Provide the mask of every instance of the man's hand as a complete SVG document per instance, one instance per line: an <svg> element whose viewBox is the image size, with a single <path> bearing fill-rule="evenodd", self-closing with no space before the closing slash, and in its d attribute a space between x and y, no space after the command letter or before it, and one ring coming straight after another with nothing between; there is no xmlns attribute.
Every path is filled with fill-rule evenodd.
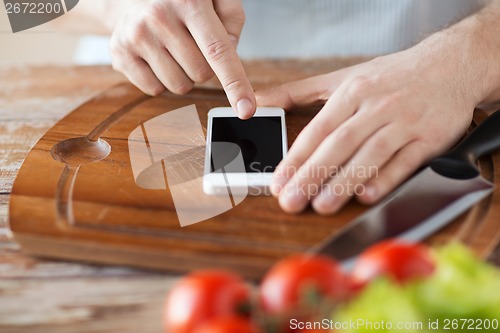
<svg viewBox="0 0 500 333"><path fill-rule="evenodd" d="M133 5L120 1L116 3L116 9L126 8L125 13L121 15L114 26L110 45L113 67L127 76L130 81L146 93L152 95L158 95L167 90L182 95L192 89L194 82L201 83L207 81L215 74L219 79L233 108L238 111L238 116L243 119L249 118L254 114L256 106L254 93L236 51L236 47L244 22L244 13L240 0L150 0L148 1L132 1Z"/></svg>
<svg viewBox="0 0 500 333"><path fill-rule="evenodd" d="M353 196L357 196L363 203L373 203L386 195L409 176L427 160L445 151L461 137L471 122L473 110L485 94L482 84L474 84L485 73L477 67L462 63L462 56L453 55L454 50L439 50L432 40L420 46L403 52L377 58L365 63L335 72L285 84L273 89L257 92L258 105L275 105L290 109L294 107L319 101L326 101L325 105L310 123L302 131L291 148L288 155L276 169L271 190L284 210L291 213L299 213L311 202L314 209L321 214L335 213ZM457 45L457 52L464 51Z"/></svg>
<svg viewBox="0 0 500 333"><path fill-rule="evenodd" d="M323 108L298 136L288 155L276 169L271 190L285 211L295 213L302 211L310 201L317 212L327 215L336 212L355 194L364 204L376 202L394 189L426 161L446 150L458 140L470 124L474 108L478 105L495 103L500 100L500 0L492 0L484 9L449 28L431 36L412 48L402 52L377 58L371 61L336 72L286 84L270 90L257 92L258 103L262 105L278 105L287 109L319 101L326 102Z"/></svg>

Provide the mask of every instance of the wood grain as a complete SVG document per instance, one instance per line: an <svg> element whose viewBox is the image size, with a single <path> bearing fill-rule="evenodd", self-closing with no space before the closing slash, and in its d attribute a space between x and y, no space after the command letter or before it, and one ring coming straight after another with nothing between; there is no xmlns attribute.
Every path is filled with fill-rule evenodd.
<svg viewBox="0 0 500 333"><path fill-rule="evenodd" d="M60 119L86 100L125 79L107 66L77 67L49 66L32 67L18 66L0 66L0 125L4 128L28 125L24 132L16 131L0 139L0 183L3 187L0 196L0 315L0 332L141 332L162 332L160 327L161 315L159 306L165 297L163 292L175 278L168 274L123 268L90 265L82 263L48 260L29 256L20 251L19 246L6 237L7 229L9 194L16 175L25 157L41 136ZM246 65L247 73L255 84L261 86L322 73L357 63L364 59L326 59L308 62L296 61L274 61L254 62ZM130 304L137 304L136 311L130 311L126 319L110 310L106 319L89 317L85 321L71 316L71 309L60 304L80 304L86 302L88 293L92 293L92 306L104 309L114 309L112 304L116 294L108 293L110 285L115 285L123 291ZM48 311L66 319L64 324L49 320L41 320ZM150 285L152 280L157 281L157 292L147 293L142 290ZM136 279L135 288L128 293L130 279ZM1 297L8 294L17 294L15 307L12 298ZM41 308L38 303L50 298L46 307ZM60 283L64 281L76 281L74 285ZM6 148L7 143L16 145L14 149ZM210 82L209 86L217 86L217 82ZM18 121L20 125L9 125ZM71 298L65 297L71 291ZM8 318L2 314L9 312Z"/></svg>
<svg viewBox="0 0 500 333"><path fill-rule="evenodd" d="M86 100L119 82L123 81L122 77L106 67L0 67L0 187L0 290L0 332L161 332L161 306L165 292L176 279L175 275L127 268L102 265L90 265L79 262L49 260L28 256L20 250L19 246L8 239L6 230L9 196L14 179L25 157L39 138L62 117ZM247 72L256 86L263 86L333 70L356 63L363 59L326 59L312 62L291 61L279 62L259 62L247 64ZM486 248L485 244L494 245L494 238L498 236L499 209L490 207L500 207L498 187L493 198L482 210L481 231L476 238L485 240L479 246ZM430 242L440 242L459 235L459 227L465 224L459 222L450 227L447 235L433 238ZM489 258L500 265L500 247ZM493 165L499 165L498 155L493 155L492 160ZM494 168L494 179L499 179L498 168ZM217 87L217 82L210 82L208 87ZM469 234L469 229L461 233Z"/></svg>
<svg viewBox="0 0 500 333"><path fill-rule="evenodd" d="M299 215L288 215L279 208L276 200L270 196L248 197L240 205L197 224L183 226L178 218L179 207L174 195L171 179L166 187L163 172L158 172L159 187L151 189L137 186L132 170L129 137L133 130L146 139L145 128L155 128L140 152L151 165L167 164L165 155L180 148L188 150L202 147L208 111L215 107L229 105L222 90L196 89L181 97L168 93L154 98L145 95L130 84L120 84L82 105L51 128L34 147L26 159L13 187L10 206L10 227L14 237L26 253L41 256L114 264L122 264L182 273L197 269L214 267L232 270L248 278L259 278L278 260L289 255L306 251L317 245L332 233L336 231L367 209L352 201L336 216L319 216L310 209ZM443 230L433 237L434 241L444 242L457 237L470 244L480 253L486 251L487 244L476 239L475 234L482 223L484 213L491 209L491 201L485 200L458 223ZM198 118L203 128L198 134L188 126L180 128L166 124L151 125L151 121L158 121L171 111L192 105L196 104ZM321 107L310 107L292 110L286 116L289 141L291 145L300 131L314 116ZM210 198L203 194L195 197L191 191L184 203L189 211L204 213L203 201ZM484 176L493 179L491 158L482 164ZM203 175L203 151L197 164L201 169L185 181ZM185 171L189 159L179 165ZM209 211L214 203L210 201L204 208ZM150 144L161 151L145 147ZM150 153L159 155L155 160Z"/></svg>
<svg viewBox="0 0 500 333"><path fill-rule="evenodd" d="M202 127L206 128L206 114L210 108L228 104L222 91L198 89L182 97L169 94L155 98L147 98L135 88L127 84L117 86L83 105L55 125L36 145L26 159L12 192L10 208L10 226L15 238L25 252L37 255L157 268L180 272L209 267L220 267L234 270L248 277L258 278L278 259L290 254L305 251L361 212L362 208L354 203L335 217L321 217L311 211L298 215L286 215L272 197L247 197L244 202L229 211L198 224L182 228L177 219L170 188L163 190L142 189L134 183L127 146L127 139L131 131L147 121L172 110L196 103ZM111 123L101 138L111 145L111 154L102 161L65 169L64 164L54 160L49 152L58 143L71 138L86 136L102 123ZM292 111L287 118L290 143L317 111L316 107ZM59 193L72 190L60 187L62 182L72 185L72 172L76 172L72 197L68 202L60 202ZM64 214L72 204L72 216L59 217ZM177 128L165 128L164 131L176 133ZM181 132L173 138L188 135ZM54 211L59 205L63 211ZM193 210L197 207L193 200Z"/></svg>

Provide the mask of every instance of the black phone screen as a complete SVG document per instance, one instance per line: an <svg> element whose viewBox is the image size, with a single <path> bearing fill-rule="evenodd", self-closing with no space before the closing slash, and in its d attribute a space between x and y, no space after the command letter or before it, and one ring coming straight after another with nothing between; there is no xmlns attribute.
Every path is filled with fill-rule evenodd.
<svg viewBox="0 0 500 333"><path fill-rule="evenodd" d="M216 117L212 118L211 172L218 171L233 160L241 151L245 167L246 173L269 172L273 172L278 164L283 158L282 136L283 127L282 129L281 117L256 117L244 120L234 117ZM218 142L231 143L236 144L231 146L235 149L228 149L228 145L217 145ZM223 158L214 159L213 156L223 156ZM225 151L217 151L217 149L222 149Z"/></svg>

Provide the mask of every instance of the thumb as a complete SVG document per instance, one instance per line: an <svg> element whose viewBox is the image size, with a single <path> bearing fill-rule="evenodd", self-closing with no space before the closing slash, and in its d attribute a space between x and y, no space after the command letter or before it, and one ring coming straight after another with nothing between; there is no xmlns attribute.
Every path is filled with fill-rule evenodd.
<svg viewBox="0 0 500 333"><path fill-rule="evenodd" d="M343 81L345 74L345 70L341 70L296 81L288 82L272 88L256 91L257 104L260 106L276 106L287 110L295 107L313 104L319 102L325 102L340 85Z"/></svg>

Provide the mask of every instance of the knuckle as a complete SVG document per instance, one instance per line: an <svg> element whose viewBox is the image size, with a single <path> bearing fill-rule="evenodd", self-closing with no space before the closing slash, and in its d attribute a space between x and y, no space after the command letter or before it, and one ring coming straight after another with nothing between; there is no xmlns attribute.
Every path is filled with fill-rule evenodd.
<svg viewBox="0 0 500 333"><path fill-rule="evenodd" d="M233 7L225 13L222 15L224 16L226 20L231 20L232 23L243 26L244 23L246 18L245 13L242 7L238 6L234 6L236 7Z"/></svg>
<svg viewBox="0 0 500 333"><path fill-rule="evenodd" d="M112 64L111 63L113 70L114 70L118 72L122 72L122 66L120 61L113 59Z"/></svg>
<svg viewBox="0 0 500 333"><path fill-rule="evenodd" d="M421 119L421 117L420 112L413 110L409 109L402 112L402 119L404 124L407 125L414 125L418 123Z"/></svg>
<svg viewBox="0 0 500 333"><path fill-rule="evenodd" d="M201 9L205 8L204 3L206 3L206 0L177 0L178 2L178 8L180 9L180 13L188 16L197 15L199 14Z"/></svg>
<svg viewBox="0 0 500 333"><path fill-rule="evenodd" d="M350 81L347 88L347 93L348 97L352 99L357 100L361 99L366 92L370 89L372 82L371 80L363 76L357 76Z"/></svg>
<svg viewBox="0 0 500 333"><path fill-rule="evenodd" d="M397 108L401 113L401 119L403 124L407 126L415 127L421 125L427 125L428 122L431 127L436 126L434 130L439 130L442 124L437 124L437 127L435 121L432 121L429 123L423 113L428 110L426 106L412 106L410 107L406 106L402 100L397 106ZM442 127L441 130L442 133Z"/></svg>
<svg viewBox="0 0 500 333"><path fill-rule="evenodd" d="M394 105L391 99L392 98L384 97L382 99L367 112L373 119L377 119L383 115L384 114L394 109Z"/></svg>
<svg viewBox="0 0 500 333"><path fill-rule="evenodd" d="M418 158L419 155L409 156L405 156L399 160L398 167L399 167L399 171L402 176L401 177L412 171L415 166L415 158L419 159ZM397 175L393 175L388 177L388 179L392 181L391 183L395 183L398 179Z"/></svg>
<svg viewBox="0 0 500 333"><path fill-rule="evenodd" d="M371 119L383 119L382 116L384 114L390 109L389 105L382 101L376 105L366 110L366 115Z"/></svg>
<svg viewBox="0 0 500 333"><path fill-rule="evenodd" d="M174 93L178 95L183 95L189 92L193 87L193 83L191 82L182 82L172 86L169 90Z"/></svg>
<svg viewBox="0 0 500 333"><path fill-rule="evenodd" d="M178 0L178 2L182 5L190 6L194 6L198 7L198 6L202 4L200 3L205 1L203 0Z"/></svg>
<svg viewBox="0 0 500 333"><path fill-rule="evenodd" d="M440 144L436 144L439 143L446 142L449 138L444 135L437 135L432 137L432 139L425 135L421 135L421 137L417 137L416 142L417 140L418 147L415 149L419 151L418 152L417 156L424 155L434 156L438 155L443 152L443 148ZM438 129L433 132L440 131Z"/></svg>
<svg viewBox="0 0 500 333"><path fill-rule="evenodd" d="M370 116L374 118L378 118L385 114L389 112L398 112L398 115L402 114L404 117L405 111L403 100L401 94L396 92L385 96L381 97L378 101L368 112Z"/></svg>
<svg viewBox="0 0 500 333"><path fill-rule="evenodd" d="M230 45L229 45L225 43L220 40L215 40L208 44L207 49L207 57L215 61L219 61L224 60L224 59L230 50Z"/></svg>
<svg viewBox="0 0 500 333"><path fill-rule="evenodd" d="M232 14L234 18L234 20L240 23L243 25L246 19L245 11L244 11L242 7L237 7L235 11Z"/></svg>
<svg viewBox="0 0 500 333"><path fill-rule="evenodd" d="M127 59L131 57L133 52L131 48L126 46L120 39L113 35L110 40L108 47L109 52L112 62L113 68L115 69L122 68Z"/></svg>
<svg viewBox="0 0 500 333"><path fill-rule="evenodd" d="M228 92L229 91L238 91L242 89L245 85L245 83L243 79L235 78L231 78L229 79L224 81L224 90Z"/></svg>
<svg viewBox="0 0 500 333"><path fill-rule="evenodd" d="M212 78L214 74L210 67L207 66L205 67L195 71L193 75L193 81L197 83L203 83L207 81Z"/></svg>
<svg viewBox="0 0 500 333"><path fill-rule="evenodd" d="M299 158L299 154L300 148L298 148L300 143L309 142L311 136L314 132L310 123L300 132L299 132L294 141L285 160L288 164L286 165L301 165L305 162Z"/></svg>
<svg viewBox="0 0 500 333"><path fill-rule="evenodd" d="M316 121L311 123L307 126L309 131L307 132L313 135L318 135L321 137L326 138L332 131L331 127L329 125L326 121Z"/></svg>
<svg viewBox="0 0 500 333"><path fill-rule="evenodd" d="M379 152L386 151L390 148L390 142L385 138L379 138L373 142L373 149L375 152Z"/></svg>
<svg viewBox="0 0 500 333"><path fill-rule="evenodd" d="M110 40L109 45L109 51L112 57L113 56L118 56L121 52L121 46L118 41L116 37L113 36Z"/></svg>
<svg viewBox="0 0 500 333"><path fill-rule="evenodd" d="M402 93L398 92L395 92L385 97L382 101L383 105L388 108L390 107L395 108L401 108L403 105L404 98Z"/></svg>
<svg viewBox="0 0 500 333"><path fill-rule="evenodd" d="M402 181L413 173L421 164L425 162L428 158L433 157L439 153L437 152L434 154L436 144L427 143L421 140L414 140L408 148L403 148L400 153L400 157L398 160L397 171L392 177L387 179L392 179L394 183Z"/></svg>
<svg viewBox="0 0 500 333"><path fill-rule="evenodd" d="M285 97L284 108L286 109L290 109L295 106L296 106L296 104L292 96L292 94L289 89L284 89L282 88L283 93L284 91L283 96Z"/></svg>
<svg viewBox="0 0 500 333"><path fill-rule="evenodd" d="M133 47L141 44L145 41L147 34L147 24L143 21L139 21L132 27L128 36L127 43L129 47Z"/></svg>
<svg viewBox="0 0 500 333"><path fill-rule="evenodd" d="M124 54L122 50L118 50L116 51L110 52L111 58L111 65L113 69L114 70L126 74L128 68L129 67L125 66L126 60L129 57L125 54ZM132 62L134 61L133 59Z"/></svg>
<svg viewBox="0 0 500 333"><path fill-rule="evenodd" d="M355 139L355 132L352 128L348 126L344 126L344 127L339 128L336 132L337 139L341 142L353 142Z"/></svg>
<svg viewBox="0 0 500 333"><path fill-rule="evenodd" d="M150 21L156 24L160 22L163 22L165 17L163 8L160 3L161 2L151 2L148 7L145 11L145 18L146 18Z"/></svg>
<svg viewBox="0 0 500 333"><path fill-rule="evenodd" d="M152 96L158 96L165 92L166 90L166 89L163 85L159 84L155 84L150 87L146 88L144 92Z"/></svg>

